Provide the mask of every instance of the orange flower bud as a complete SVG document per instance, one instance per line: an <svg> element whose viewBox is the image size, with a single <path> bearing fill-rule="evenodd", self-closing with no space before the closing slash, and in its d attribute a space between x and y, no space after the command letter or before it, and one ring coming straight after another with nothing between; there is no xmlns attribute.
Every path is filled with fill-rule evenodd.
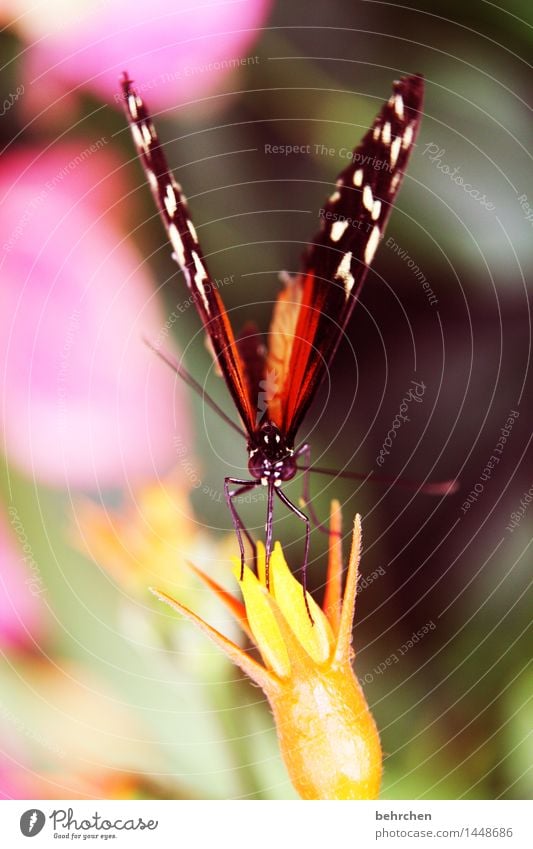
<svg viewBox="0 0 533 849"><path fill-rule="evenodd" d="M154 592L200 626L264 691L272 708L282 755L292 782L303 799L373 799L378 797L382 768L382 756L378 733L361 688L352 669L352 630L361 542L360 517L356 515L353 540L344 594L341 600L341 576L340 515L336 505L332 514L327 585L323 609L319 608L308 593L305 599L302 587L289 570L279 544L275 546L270 563L270 586L265 586L264 547L258 546L258 577L246 568L241 585L244 604L236 601L210 579L201 575L256 643L264 662L264 667L185 607L159 591Z"/></svg>

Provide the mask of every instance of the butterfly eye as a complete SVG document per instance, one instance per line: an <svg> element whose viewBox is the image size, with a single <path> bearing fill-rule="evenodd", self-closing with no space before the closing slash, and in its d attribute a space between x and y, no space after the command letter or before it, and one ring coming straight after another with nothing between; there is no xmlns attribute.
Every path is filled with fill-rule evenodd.
<svg viewBox="0 0 533 849"><path fill-rule="evenodd" d="M255 451L249 455L248 465L248 469L250 473L254 479L259 480L262 476L264 472L264 455L256 448Z"/></svg>
<svg viewBox="0 0 533 849"><path fill-rule="evenodd" d="M297 469L296 460L292 457L286 457L283 462L281 467L280 474L281 480L285 482L291 480L296 475Z"/></svg>

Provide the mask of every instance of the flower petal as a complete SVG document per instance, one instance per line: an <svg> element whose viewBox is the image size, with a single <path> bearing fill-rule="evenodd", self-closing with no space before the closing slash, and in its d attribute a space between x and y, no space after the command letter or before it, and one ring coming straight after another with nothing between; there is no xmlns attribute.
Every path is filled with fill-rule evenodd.
<svg viewBox="0 0 533 849"><path fill-rule="evenodd" d="M0 644L15 647L34 647L38 639L42 638L44 622L42 604L39 597L45 589L37 565L34 561L26 535L15 508L10 508L9 513L12 525L20 540L20 551L14 536L0 519ZM31 572L24 566L24 560L30 566Z"/></svg>
<svg viewBox="0 0 533 849"><path fill-rule="evenodd" d="M164 330L164 319L157 304L154 284L145 264L119 224L112 208L116 199L111 176L118 163L106 150L85 138L75 145L56 148L53 153L35 149L3 156L0 166L0 194L8 230L3 243L2 284L0 291L0 357L3 387L2 421L9 458L48 484L97 488L156 477L175 463L174 435L186 436L187 420L184 389L144 345L143 336L154 338ZM102 174L108 174L107 191L92 189L102 181Z"/></svg>
<svg viewBox="0 0 533 849"><path fill-rule="evenodd" d="M237 665L254 681L266 691L273 692L277 689L276 681L271 674L238 646L186 607L163 592L154 588L149 589L159 599L173 608L193 622L222 649L227 656Z"/></svg>
<svg viewBox="0 0 533 849"><path fill-rule="evenodd" d="M246 608L249 625L257 645L266 664L273 669L280 678L286 678L290 676L291 670L291 664L285 643L282 636L275 616L271 608L271 598L269 594L249 568L245 567L243 578L240 585ZM234 570L236 577L240 578L240 566Z"/></svg>
<svg viewBox="0 0 533 849"><path fill-rule="evenodd" d="M279 542L276 542L270 561L270 571L272 583L272 593L280 610L301 644L313 660L318 663L323 663L329 658L334 642L334 637L329 623L325 615L309 594L306 594L308 610L305 603L302 586L291 573L286 562ZM309 619L310 611L313 622Z"/></svg>
<svg viewBox="0 0 533 849"><path fill-rule="evenodd" d="M248 624L245 605L240 602L220 584L190 562L187 565L209 589L213 591L217 597L231 613L247 636L252 640L253 636Z"/></svg>
<svg viewBox="0 0 533 849"><path fill-rule="evenodd" d="M336 499L331 502L330 519L329 555L325 594L323 604L323 609L332 627L333 631L337 636L340 622L342 595L342 574L343 570L342 559L342 521L340 504Z"/></svg>
<svg viewBox="0 0 533 849"><path fill-rule="evenodd" d="M39 83L33 87L47 92L50 79L63 79L67 87L83 84L109 102L117 93L117 78L126 68L136 77L142 93L145 84L153 108L176 104L181 100L193 100L216 91L226 76L246 64L246 55L269 11L272 0L248 0L214 3L210 0L152 0L147 4L118 0L108 3L97 3L81 0L69 4L61 0L48 0L45 15L41 4L28 4L26 0L10 0L16 27L31 44L29 54L32 75Z"/></svg>
<svg viewBox="0 0 533 849"><path fill-rule="evenodd" d="M335 665L342 665L350 662L353 625L358 577L358 570L361 553L362 530L361 525L361 516L357 514L354 521L354 529L342 608L334 660Z"/></svg>

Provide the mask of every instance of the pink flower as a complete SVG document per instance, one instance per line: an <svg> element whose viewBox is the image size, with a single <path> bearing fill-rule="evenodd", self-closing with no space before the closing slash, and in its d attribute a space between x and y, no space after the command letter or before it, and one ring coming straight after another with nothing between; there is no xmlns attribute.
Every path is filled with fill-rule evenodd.
<svg viewBox="0 0 533 849"><path fill-rule="evenodd" d="M40 597L44 589L43 584L22 524L15 508L10 508L8 512L15 532L19 538L18 548L14 534L9 531L4 521L0 519L0 647L31 647L39 638L42 633L44 620Z"/></svg>
<svg viewBox="0 0 533 849"><path fill-rule="evenodd" d="M173 433L185 434L187 417L184 407L184 390L142 341L143 335L163 342L164 322L149 271L133 240L128 238L114 205L127 190L113 172L120 165L105 147L107 138L85 139L42 153L33 149L3 156L0 166L0 200L7 225L0 248L0 371L3 399L1 419L7 456L27 472L52 485L94 487L124 484L128 479L143 480L167 470L174 461Z"/></svg>
<svg viewBox="0 0 533 849"><path fill-rule="evenodd" d="M2 741L0 736L0 800L22 799L31 797L27 780L23 770L14 765L11 761L8 756L4 755Z"/></svg>
<svg viewBox="0 0 533 849"><path fill-rule="evenodd" d="M68 86L84 85L91 88L103 99L108 101L116 95L118 75L126 68L141 86L149 86L151 107L175 106L179 101L199 98L217 90L225 76L246 64L246 55L257 36L257 31L265 22L272 0L154 0L146 3L134 3L124 0L102 3L82 0L69 4L56 0L33 6L19 0L11 0L15 25L32 44L29 74L34 86L46 87L58 76ZM16 17L22 6L24 14Z"/></svg>

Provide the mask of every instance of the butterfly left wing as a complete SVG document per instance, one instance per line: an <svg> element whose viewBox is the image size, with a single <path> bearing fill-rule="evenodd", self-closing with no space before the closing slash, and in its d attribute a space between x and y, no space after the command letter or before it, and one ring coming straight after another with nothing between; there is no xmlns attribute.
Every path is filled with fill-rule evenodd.
<svg viewBox="0 0 533 849"><path fill-rule="evenodd" d="M186 198L181 188L170 172L156 132L143 100L135 90L130 79L125 73L121 82L125 100L126 112L135 144L174 251L173 256L183 272L188 286L193 295L196 306L210 339L214 353L248 434L252 434L255 428L255 412L250 387L250 381L223 304L216 287L209 273L199 243L196 231L189 214Z"/></svg>
<svg viewBox="0 0 533 849"><path fill-rule="evenodd" d="M269 415L292 442L341 339L391 212L420 125L424 84L420 74L395 81L392 95L383 106L371 127L353 153L349 166L340 174L334 191L321 211L321 228L306 251L302 273L290 281L278 299L270 332L267 373L276 375L276 390L269 404Z"/></svg>

